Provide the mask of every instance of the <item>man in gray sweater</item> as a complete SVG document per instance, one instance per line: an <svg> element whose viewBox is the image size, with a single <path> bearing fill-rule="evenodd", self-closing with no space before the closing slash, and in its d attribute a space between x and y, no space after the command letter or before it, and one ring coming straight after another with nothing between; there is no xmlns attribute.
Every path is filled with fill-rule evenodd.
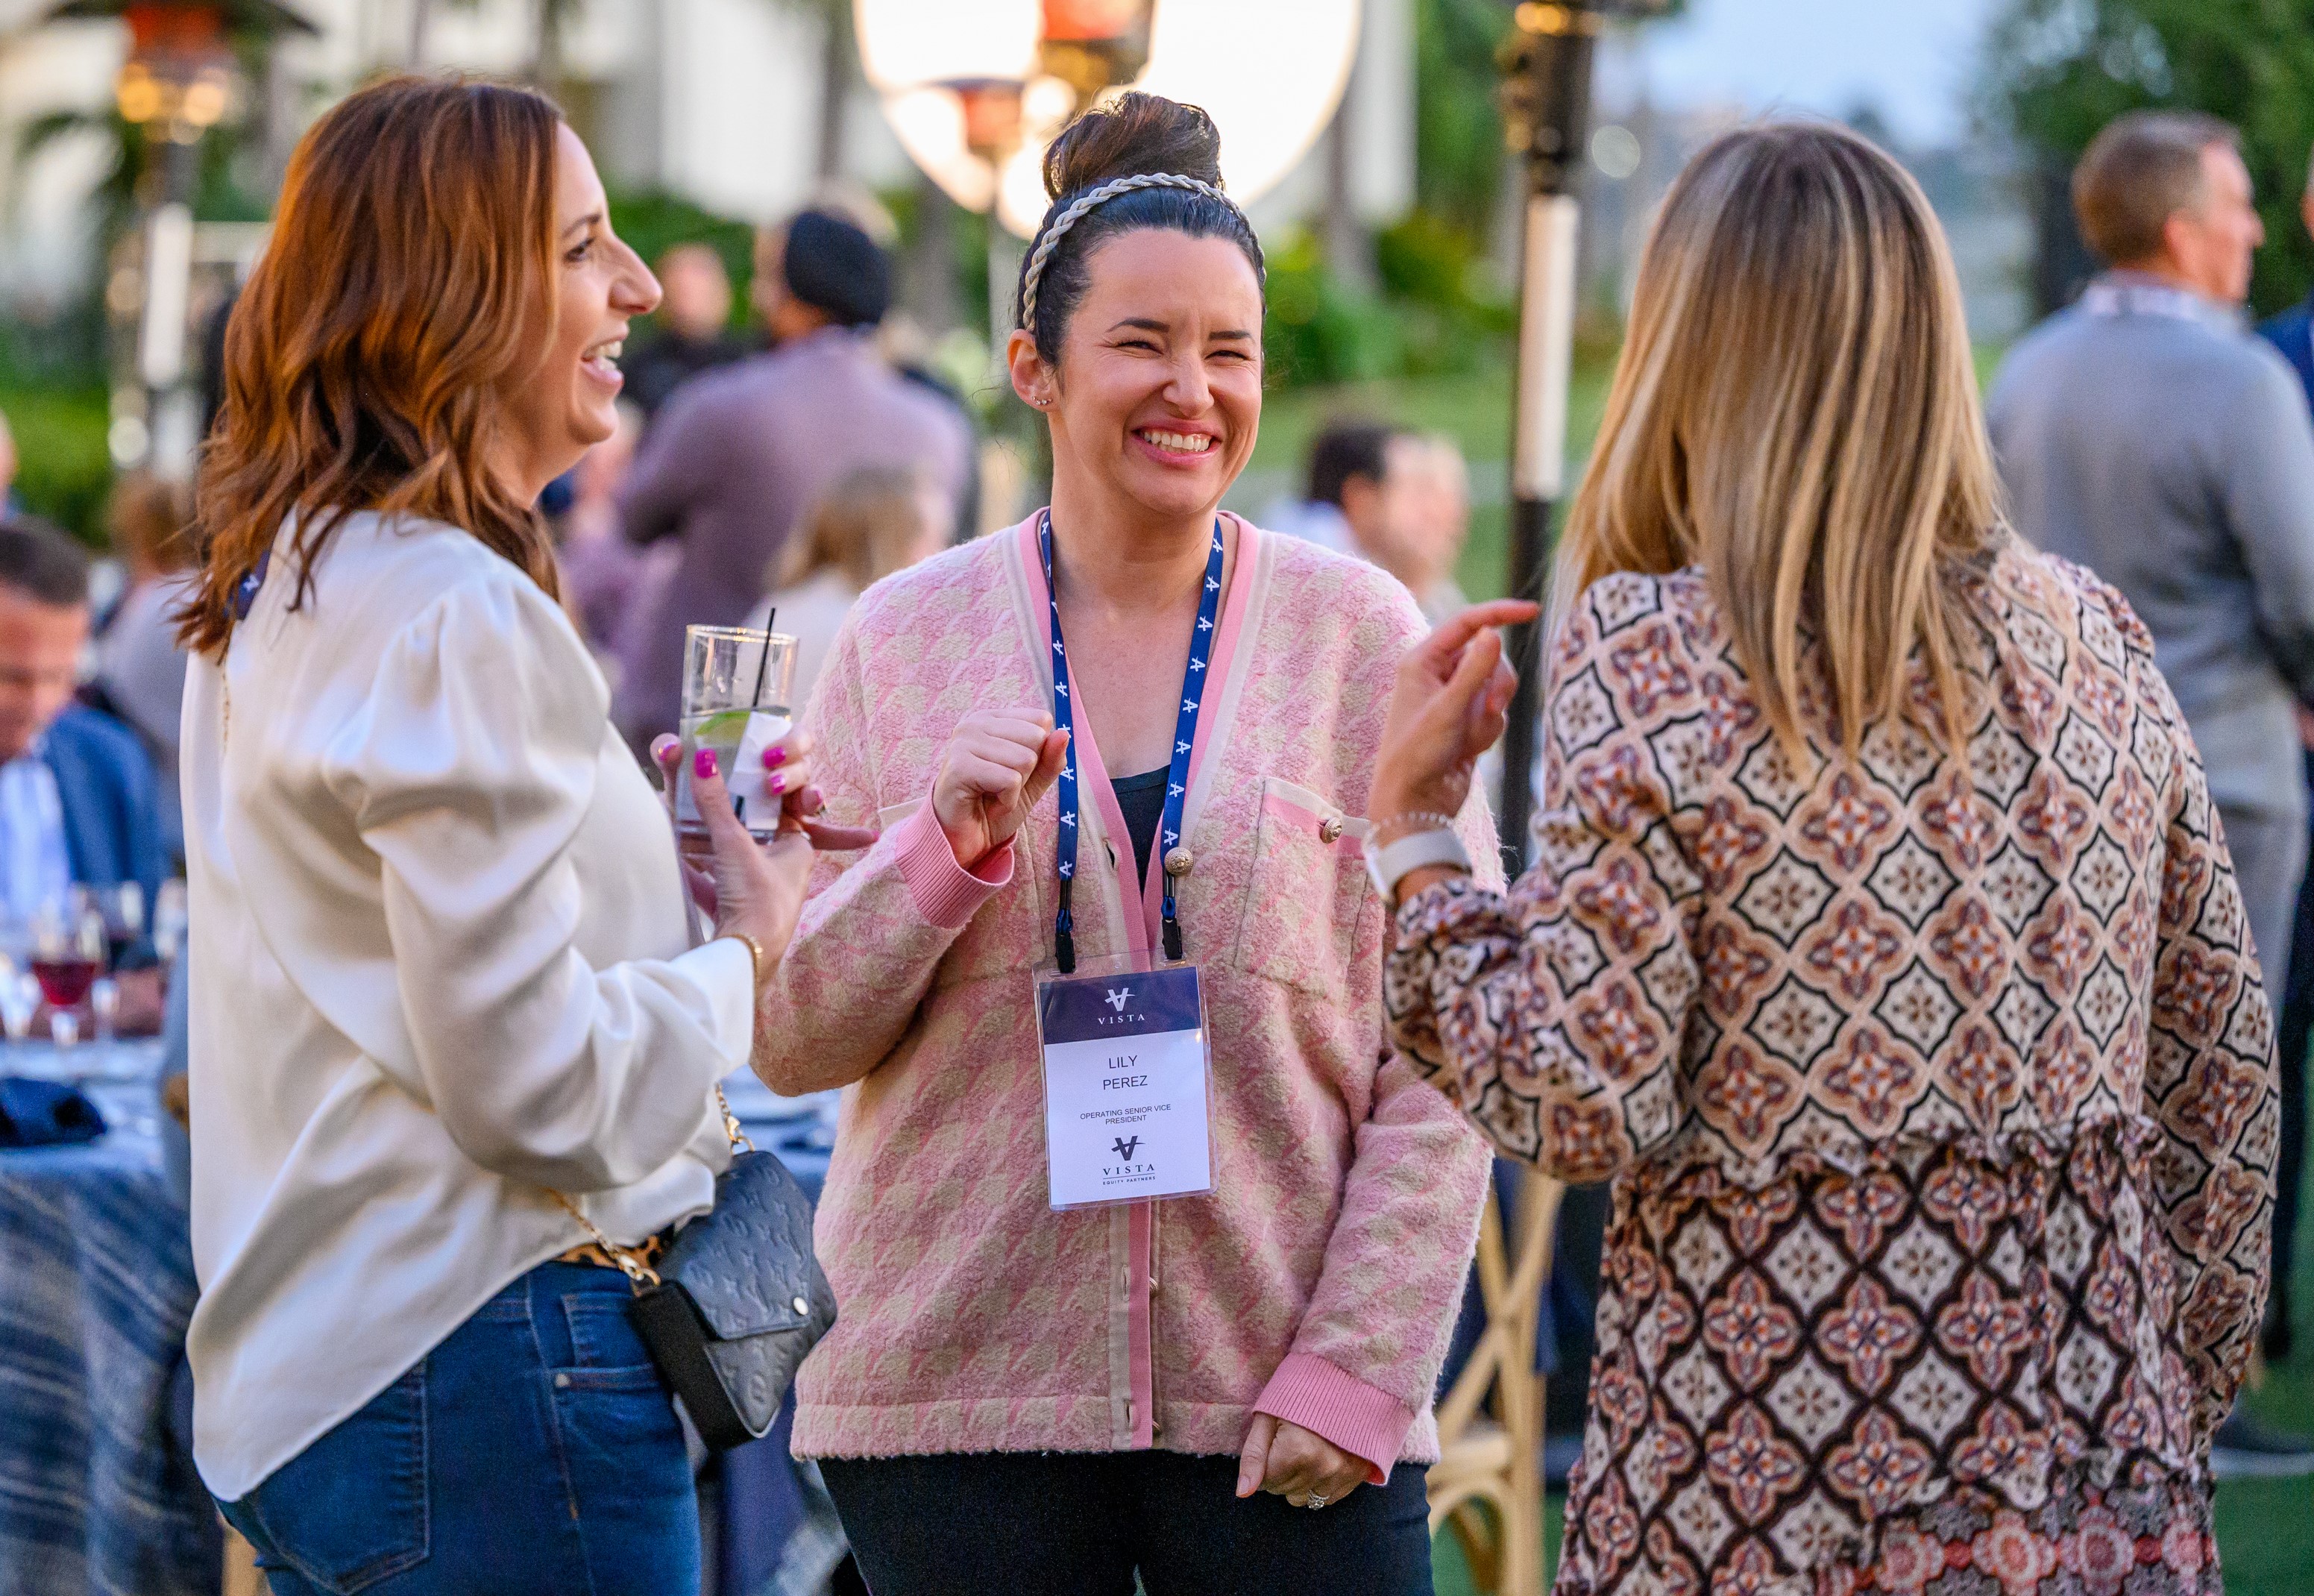
<svg viewBox="0 0 2314 1596"><path fill-rule="evenodd" d="M2296 705L2314 701L2314 428L2291 366L2242 322L2253 251L2264 239L2234 128L2193 113L2137 112L2116 120L2092 143L2073 176L2074 202L2087 240L2113 267L2080 300L2024 339L2003 365L1988 401L1988 417L2018 531L2044 549L2084 564L2120 589L2153 634L2157 657L2204 759L2243 895L2265 988L2277 1004L2284 989L2296 894L2307 862L2308 821ZM2314 1461L2297 1440L2260 1433L2238 1413L2218 1437L2221 1468L2267 1473Z"/></svg>

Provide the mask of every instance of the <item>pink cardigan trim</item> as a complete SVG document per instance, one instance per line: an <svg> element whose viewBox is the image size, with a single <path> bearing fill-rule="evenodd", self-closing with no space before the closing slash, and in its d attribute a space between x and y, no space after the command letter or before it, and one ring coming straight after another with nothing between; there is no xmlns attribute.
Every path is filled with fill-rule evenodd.
<svg viewBox="0 0 2314 1596"><path fill-rule="evenodd" d="M950 930L962 929L988 898L1011 883L1015 851L1010 840L984 859L976 869L967 869L957 859L946 834L938 824L929 798L896 828L896 866L918 909L933 926Z"/></svg>
<svg viewBox="0 0 2314 1596"><path fill-rule="evenodd" d="M1280 1363L1254 1406L1256 1411L1307 1429L1367 1463L1369 1483L1384 1485L1416 1416L1413 1411L1387 1394L1313 1354L1290 1352Z"/></svg>

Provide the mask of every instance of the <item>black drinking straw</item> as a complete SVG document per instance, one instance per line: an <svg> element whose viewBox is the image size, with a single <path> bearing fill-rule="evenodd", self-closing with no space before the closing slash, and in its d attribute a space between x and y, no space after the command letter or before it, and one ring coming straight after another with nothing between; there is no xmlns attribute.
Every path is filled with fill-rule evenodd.
<svg viewBox="0 0 2314 1596"><path fill-rule="evenodd" d="M765 639L759 659L758 675L747 708L751 720L760 700L761 691L767 675L770 647L770 629L776 616L776 608L773 607L767 615L764 630ZM734 813L745 823L745 798L734 797Z"/></svg>
<svg viewBox="0 0 2314 1596"><path fill-rule="evenodd" d="M767 614L764 630L765 639L759 659L758 675L748 708L751 715L759 703L761 691L767 674L771 628L776 618L776 610L774 606Z"/></svg>

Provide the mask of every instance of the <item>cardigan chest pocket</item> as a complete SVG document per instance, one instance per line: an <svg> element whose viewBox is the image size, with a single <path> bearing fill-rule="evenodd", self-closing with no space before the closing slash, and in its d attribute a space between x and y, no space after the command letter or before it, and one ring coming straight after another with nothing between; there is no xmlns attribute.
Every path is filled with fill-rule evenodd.
<svg viewBox="0 0 2314 1596"><path fill-rule="evenodd" d="M1310 992L1340 993L1347 983L1361 918L1372 890L1359 851L1370 824L1307 789L1275 777L1263 781L1252 872L1238 936L1236 963L1245 972Z"/></svg>

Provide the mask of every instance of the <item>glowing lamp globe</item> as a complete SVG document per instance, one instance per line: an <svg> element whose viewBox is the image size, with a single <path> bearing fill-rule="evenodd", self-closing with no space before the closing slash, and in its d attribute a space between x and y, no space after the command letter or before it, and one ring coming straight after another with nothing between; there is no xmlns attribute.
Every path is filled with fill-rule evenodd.
<svg viewBox="0 0 2314 1596"><path fill-rule="evenodd" d="M1201 106L1213 115L1221 133L1224 181L1241 203L1257 199L1298 163L1329 125L1347 84L1358 42L1359 0L853 0L863 68L902 146L950 198L967 209L994 212L1006 228L1023 238L1032 234L1047 207L1040 163L1052 139L1081 110L1129 86Z"/></svg>

